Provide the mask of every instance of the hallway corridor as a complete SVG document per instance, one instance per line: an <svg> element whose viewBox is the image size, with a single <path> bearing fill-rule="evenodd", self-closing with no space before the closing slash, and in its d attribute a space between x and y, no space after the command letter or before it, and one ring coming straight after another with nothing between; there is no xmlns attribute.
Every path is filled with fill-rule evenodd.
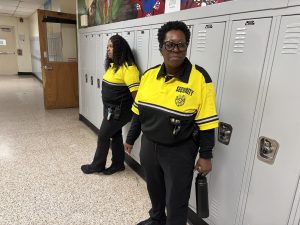
<svg viewBox="0 0 300 225"><path fill-rule="evenodd" d="M132 170L127 165L125 172L118 173L111 176L107 176L100 174L85 175L80 171L80 166L91 161L96 147L97 136L88 127L78 120L79 116L77 109L50 110L45 112L43 104L42 84L33 77L0 76L0 169L1 173L0 184L0 225L49 225L88 225L92 224L103 225L133 225L148 217L147 211L150 206L145 182ZM107 162L110 164L110 155Z"/></svg>

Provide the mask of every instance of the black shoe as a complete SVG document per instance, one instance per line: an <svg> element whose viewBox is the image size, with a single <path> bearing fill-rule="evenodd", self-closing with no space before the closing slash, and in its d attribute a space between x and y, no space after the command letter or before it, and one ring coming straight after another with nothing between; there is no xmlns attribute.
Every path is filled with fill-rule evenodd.
<svg viewBox="0 0 300 225"><path fill-rule="evenodd" d="M96 168L91 164L85 164L87 165L82 165L81 168L82 172L86 174L99 173L103 171L104 171L105 168L100 168L102 169Z"/></svg>
<svg viewBox="0 0 300 225"><path fill-rule="evenodd" d="M117 166L119 167L113 166L111 166L103 171L104 174L107 175L111 175L117 172L125 170L125 166L123 165L121 166Z"/></svg>
<svg viewBox="0 0 300 225"><path fill-rule="evenodd" d="M152 220L151 218L147 218L149 219L142 221L136 225L162 225L166 223L162 223L158 221Z"/></svg>

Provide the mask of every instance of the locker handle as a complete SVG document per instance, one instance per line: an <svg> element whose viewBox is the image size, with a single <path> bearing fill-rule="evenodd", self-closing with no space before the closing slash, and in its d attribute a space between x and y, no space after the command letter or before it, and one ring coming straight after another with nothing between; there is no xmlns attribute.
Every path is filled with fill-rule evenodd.
<svg viewBox="0 0 300 225"><path fill-rule="evenodd" d="M88 81L88 76L89 75L85 74L85 78L86 84Z"/></svg>
<svg viewBox="0 0 300 225"><path fill-rule="evenodd" d="M91 85L93 85L93 76L91 76Z"/></svg>
<svg viewBox="0 0 300 225"><path fill-rule="evenodd" d="M100 88L100 79L97 79L97 87Z"/></svg>
<svg viewBox="0 0 300 225"><path fill-rule="evenodd" d="M231 125L223 122L221 122L219 123L218 134L218 140L219 142L224 144L227 145L230 143L231 135L232 135L232 131L233 129Z"/></svg>
<svg viewBox="0 0 300 225"><path fill-rule="evenodd" d="M258 159L269 164L273 164L279 148L279 144L276 140L262 136L259 138L258 145Z"/></svg>

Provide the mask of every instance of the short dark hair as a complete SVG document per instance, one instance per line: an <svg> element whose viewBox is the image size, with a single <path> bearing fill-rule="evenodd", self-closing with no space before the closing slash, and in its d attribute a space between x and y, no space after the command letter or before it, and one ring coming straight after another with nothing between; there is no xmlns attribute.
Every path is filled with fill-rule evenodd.
<svg viewBox="0 0 300 225"><path fill-rule="evenodd" d="M111 59L106 55L105 63L105 67L106 71L109 67L110 65L110 63L114 63L115 73L123 64L127 63L130 67L130 65L136 65L135 59L131 49L129 45L125 39L121 36L117 34L110 37L110 41L112 42L113 48L113 58Z"/></svg>
<svg viewBox="0 0 300 225"><path fill-rule="evenodd" d="M185 35L187 43L189 44L190 40L190 36L191 34L189 29L185 23L181 21L170 21L161 26L161 27L158 31L158 37L159 47L160 51L162 47L163 46L166 34L168 32L172 30L178 30L182 31Z"/></svg>

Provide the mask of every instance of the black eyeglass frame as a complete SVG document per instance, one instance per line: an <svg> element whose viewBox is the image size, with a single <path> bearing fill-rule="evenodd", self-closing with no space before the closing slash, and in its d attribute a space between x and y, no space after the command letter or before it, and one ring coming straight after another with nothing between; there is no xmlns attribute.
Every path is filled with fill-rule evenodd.
<svg viewBox="0 0 300 225"><path fill-rule="evenodd" d="M179 51L186 51L188 47L189 43L187 42L184 43L184 42L175 43L171 41L165 41L164 40L163 45L165 49L165 50L169 51L173 51L175 48L176 46L178 50ZM167 44L170 43L172 46L171 45L169 49L166 44Z"/></svg>

